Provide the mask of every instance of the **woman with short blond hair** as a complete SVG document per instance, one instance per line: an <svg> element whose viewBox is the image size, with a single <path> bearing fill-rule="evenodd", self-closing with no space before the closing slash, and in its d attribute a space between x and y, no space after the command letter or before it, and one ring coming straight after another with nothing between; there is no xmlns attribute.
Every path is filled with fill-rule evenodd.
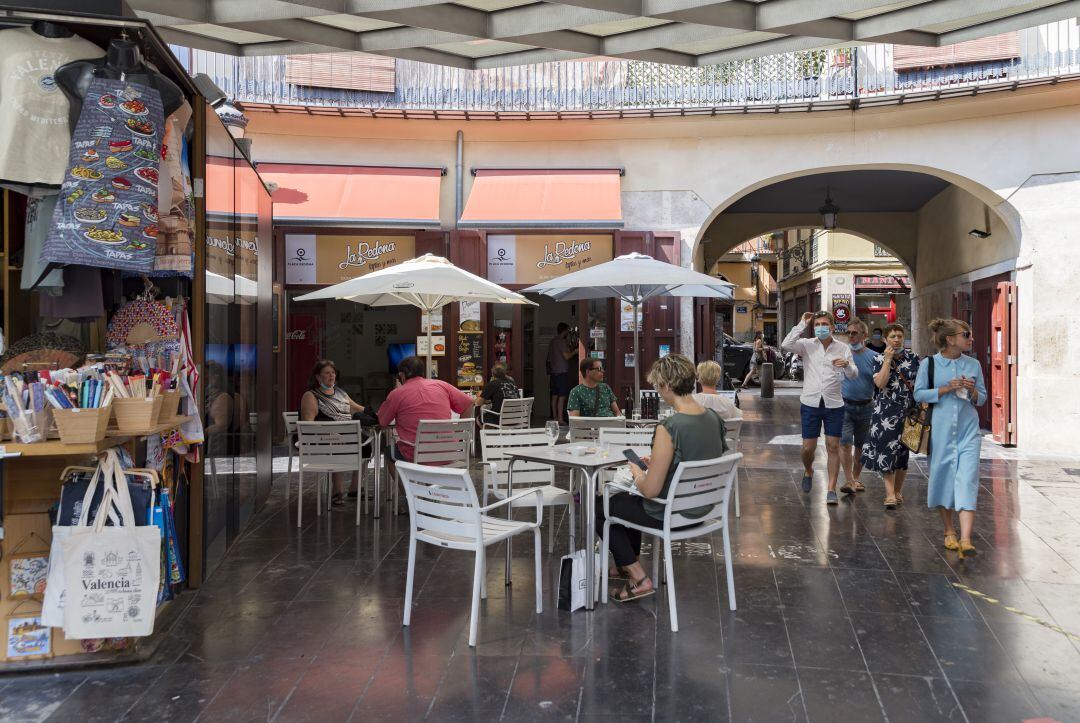
<svg viewBox="0 0 1080 723"><path fill-rule="evenodd" d="M610 497L610 510L613 515L642 526L658 528L663 527L664 505L654 500L666 497L679 462L719 458L726 450L724 421L717 413L702 406L692 396L696 383L696 371L691 361L680 354L672 354L655 361L647 380L675 412L658 424L654 433L651 454L642 460L648 467L647 471L631 463L630 467L638 494L620 493ZM641 532L613 523L608 532L609 545L616 567L614 576L626 580L625 588L614 596L616 601L624 602L653 594L656 590L638 560L642 536ZM708 514L712 506L682 511L683 516L693 518ZM598 504L596 513L597 531L602 536L605 519L603 507Z"/></svg>
<svg viewBox="0 0 1080 723"><path fill-rule="evenodd" d="M917 402L932 404L929 469L928 507L939 511L944 527L944 548L960 551L961 555L973 555L977 552L971 541L979 486L978 480L981 439L978 415L974 407L986 403L987 394L979 361L964 354L972 348L972 337L969 324L957 319L935 319L929 323L930 335L940 352L922 361L915 384L914 397ZM953 521L953 510L959 512L960 536L958 541Z"/></svg>
<svg viewBox="0 0 1080 723"><path fill-rule="evenodd" d="M723 373L720 364L712 360L707 360L698 364L696 369L698 381L701 386L701 392L693 395L694 399L703 406L716 411L726 422L741 418L741 412L730 398L718 392L718 386L722 378Z"/></svg>

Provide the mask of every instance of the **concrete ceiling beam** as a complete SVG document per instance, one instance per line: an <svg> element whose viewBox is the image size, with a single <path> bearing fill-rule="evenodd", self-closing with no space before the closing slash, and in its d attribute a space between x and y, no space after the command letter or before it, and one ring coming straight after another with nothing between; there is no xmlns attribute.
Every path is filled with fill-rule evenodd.
<svg viewBox="0 0 1080 723"><path fill-rule="evenodd" d="M939 41L942 46L1023 29L1074 18L1080 17L1080 0L1071 0L1012 16L941 34Z"/></svg>
<svg viewBox="0 0 1080 723"><path fill-rule="evenodd" d="M299 19L291 20L270 20L242 23L229 23L229 27L281 38L286 38L297 42L328 46L345 50L357 50L358 35L353 32Z"/></svg>
<svg viewBox="0 0 1080 723"><path fill-rule="evenodd" d="M488 27L488 13L454 4L445 3L421 8L409 8L358 13L365 17L392 22L396 24L463 35L468 35L474 38L490 38Z"/></svg>
<svg viewBox="0 0 1080 723"><path fill-rule="evenodd" d="M466 42L476 39L472 36L457 34L423 28L401 27L369 31L360 34L358 40L356 49L363 52L376 52L428 46L457 42Z"/></svg>
<svg viewBox="0 0 1080 723"><path fill-rule="evenodd" d="M499 11L489 14L489 37L500 39L525 35L559 31L588 25L626 20L631 17L623 14L594 9L544 3L533 4Z"/></svg>
<svg viewBox="0 0 1080 723"><path fill-rule="evenodd" d="M377 52L376 54L427 63L470 70L476 67L472 59L427 48L404 48Z"/></svg>
<svg viewBox="0 0 1080 723"><path fill-rule="evenodd" d="M749 31L756 30L756 4L742 0L730 0L721 2L696 0L643 0L643 13L650 17Z"/></svg>
<svg viewBox="0 0 1080 723"><path fill-rule="evenodd" d="M573 53L592 56L604 54L603 39L595 36L573 31L554 31L545 33L499 38L501 40L544 49L569 51Z"/></svg>
<svg viewBox="0 0 1080 723"><path fill-rule="evenodd" d="M698 56L696 64L700 66L711 65L719 63L790 52L823 48L835 44L834 40L823 38L787 37L736 47Z"/></svg>
<svg viewBox="0 0 1080 723"><path fill-rule="evenodd" d="M871 40L895 32L920 29L944 23L954 22L985 13L1008 11L1018 5L1014 0L936 0L855 21L854 38L862 40Z"/></svg>
<svg viewBox="0 0 1080 723"><path fill-rule="evenodd" d="M186 32L180 29L171 27L157 27L157 31L167 43L235 56L242 56L242 46L237 44Z"/></svg>
<svg viewBox="0 0 1080 723"><path fill-rule="evenodd" d="M623 55L634 52L715 39L720 39L741 34L741 30L704 25L675 23L673 24L615 35L604 38L602 55Z"/></svg>
<svg viewBox="0 0 1080 723"><path fill-rule="evenodd" d="M475 59L473 67L477 69L486 69L520 65L535 64L580 59L589 56L569 51L548 49L536 49L484 57Z"/></svg>

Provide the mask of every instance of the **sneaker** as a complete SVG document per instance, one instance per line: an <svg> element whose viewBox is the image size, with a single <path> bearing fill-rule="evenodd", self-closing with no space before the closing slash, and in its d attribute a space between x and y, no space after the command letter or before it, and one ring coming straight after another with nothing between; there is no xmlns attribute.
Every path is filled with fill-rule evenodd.
<svg viewBox="0 0 1080 723"><path fill-rule="evenodd" d="M804 493L809 493L812 488L812 476L808 475L804 475L801 484L801 488Z"/></svg>
<svg viewBox="0 0 1080 723"><path fill-rule="evenodd" d="M834 506L838 504L838 499L837 495L835 491L828 491L826 498L826 505Z"/></svg>

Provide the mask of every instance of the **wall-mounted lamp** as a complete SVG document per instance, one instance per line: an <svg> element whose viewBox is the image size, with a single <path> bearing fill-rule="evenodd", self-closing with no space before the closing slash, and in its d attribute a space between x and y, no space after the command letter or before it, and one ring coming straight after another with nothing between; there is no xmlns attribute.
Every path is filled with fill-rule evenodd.
<svg viewBox="0 0 1080 723"><path fill-rule="evenodd" d="M837 226L837 220L840 208L833 203L828 185L827 190L825 204L817 210L822 217L823 226L825 230L834 230Z"/></svg>

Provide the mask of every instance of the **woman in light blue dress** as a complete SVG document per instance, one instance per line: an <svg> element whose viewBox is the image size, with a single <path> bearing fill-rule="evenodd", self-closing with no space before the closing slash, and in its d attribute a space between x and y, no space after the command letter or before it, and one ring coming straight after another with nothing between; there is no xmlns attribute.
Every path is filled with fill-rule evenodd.
<svg viewBox="0 0 1080 723"><path fill-rule="evenodd" d="M918 403L933 403L931 438L928 507L938 509L944 525L944 545L947 549L960 551L963 556L977 553L971 541L978 490L979 461L981 440L978 416L974 406L986 403L987 394L980 365L976 359L964 355L972 346L971 329L965 322L955 319L936 319L930 323L931 337L940 352L922 361L915 383L914 398ZM953 509L959 512L960 538L958 543L953 520ZM931 387L929 370L932 362L934 369Z"/></svg>

